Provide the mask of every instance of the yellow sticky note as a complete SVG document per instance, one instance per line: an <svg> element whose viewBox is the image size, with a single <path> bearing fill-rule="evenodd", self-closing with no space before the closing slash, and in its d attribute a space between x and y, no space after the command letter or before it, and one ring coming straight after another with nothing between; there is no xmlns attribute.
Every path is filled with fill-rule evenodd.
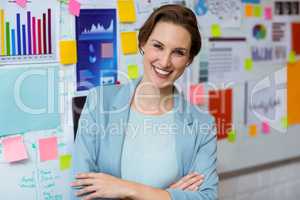
<svg viewBox="0 0 300 200"><path fill-rule="evenodd" d="M257 17L262 17L262 6L260 5L255 5L254 8L254 16Z"/></svg>
<svg viewBox="0 0 300 200"><path fill-rule="evenodd" d="M252 126L251 124L248 128L248 132L249 136L254 137L257 135L257 127L254 123Z"/></svg>
<svg viewBox="0 0 300 200"><path fill-rule="evenodd" d="M288 56L288 62L291 63L295 63L296 61L296 56L295 51L291 51Z"/></svg>
<svg viewBox="0 0 300 200"><path fill-rule="evenodd" d="M282 128L288 128L288 118L286 117L282 117L281 120L281 124Z"/></svg>
<svg viewBox="0 0 300 200"><path fill-rule="evenodd" d="M221 35L221 28L219 24L213 24L211 27L211 35L214 37L220 37Z"/></svg>
<svg viewBox="0 0 300 200"><path fill-rule="evenodd" d="M135 9L134 0L118 0L117 5L118 9L119 19L121 23L132 23L136 21L136 13Z"/></svg>
<svg viewBox="0 0 300 200"><path fill-rule="evenodd" d="M231 131L227 134L227 140L232 143L234 143L236 140L236 132L233 130Z"/></svg>
<svg viewBox="0 0 300 200"><path fill-rule="evenodd" d="M74 40L62 40L64 41L60 41L60 63L63 64L76 64L77 62L77 54L76 41Z"/></svg>
<svg viewBox="0 0 300 200"><path fill-rule="evenodd" d="M248 17L252 17L253 15L253 5L250 4L246 4L245 7L245 16Z"/></svg>
<svg viewBox="0 0 300 200"><path fill-rule="evenodd" d="M137 36L137 32L121 32L121 42L123 54L136 54L138 51Z"/></svg>
<svg viewBox="0 0 300 200"><path fill-rule="evenodd" d="M60 169L61 171L66 170L71 168L72 158L73 157L69 154L65 154L65 155L60 156Z"/></svg>
<svg viewBox="0 0 300 200"><path fill-rule="evenodd" d="M137 79L139 75L139 69L137 65L128 65L128 77L131 79Z"/></svg>
<svg viewBox="0 0 300 200"><path fill-rule="evenodd" d="M252 58L247 58L246 60L245 58L244 65L245 70L250 71L253 69L253 62Z"/></svg>

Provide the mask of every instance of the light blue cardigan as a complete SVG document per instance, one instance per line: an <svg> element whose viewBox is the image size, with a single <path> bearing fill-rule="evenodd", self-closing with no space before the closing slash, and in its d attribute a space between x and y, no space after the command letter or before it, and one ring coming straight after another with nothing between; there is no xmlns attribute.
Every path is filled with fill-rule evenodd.
<svg viewBox="0 0 300 200"><path fill-rule="evenodd" d="M100 86L90 91L85 105L80 118L73 156L73 175L82 172L100 172L109 174L117 177L121 177L121 161L122 149L131 100L137 86L141 79L139 79L124 85L120 85ZM217 144L213 117L206 113L200 111L194 106L188 103L181 94L179 94L175 88L174 102L175 120L179 128L175 134L177 160L181 176L183 176L191 172L197 172L205 176L205 180L196 192L188 191L184 191L177 189L165 189L170 193L172 200L213 200L217 199L218 187L218 177L216 169L216 162ZM72 191L72 199L79 199L74 196Z"/></svg>

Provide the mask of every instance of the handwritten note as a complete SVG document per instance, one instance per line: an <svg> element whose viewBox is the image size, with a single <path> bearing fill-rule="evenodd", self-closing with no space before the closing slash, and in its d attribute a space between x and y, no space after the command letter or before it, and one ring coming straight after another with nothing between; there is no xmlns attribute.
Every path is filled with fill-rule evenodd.
<svg viewBox="0 0 300 200"><path fill-rule="evenodd" d="M249 4L246 4L244 8L245 10L245 17L253 17L253 5Z"/></svg>
<svg viewBox="0 0 300 200"><path fill-rule="evenodd" d="M136 54L138 52L137 37L137 33L135 32L121 32L121 40L122 50L123 54Z"/></svg>
<svg viewBox="0 0 300 200"><path fill-rule="evenodd" d="M135 9L134 0L118 0L117 5L118 9L119 19L121 23L132 23L136 21L136 13Z"/></svg>
<svg viewBox="0 0 300 200"><path fill-rule="evenodd" d="M53 160L57 159L58 154L57 145L57 137L53 136L54 137L44 138L39 140L39 144L40 160L43 161Z"/></svg>
<svg viewBox="0 0 300 200"><path fill-rule="evenodd" d="M268 122L262 122L262 133L267 134L271 133L270 132L270 127Z"/></svg>
<svg viewBox="0 0 300 200"><path fill-rule="evenodd" d="M296 55L294 51L291 51L288 56L288 62L291 63L295 63L296 61Z"/></svg>
<svg viewBox="0 0 300 200"><path fill-rule="evenodd" d="M257 126L254 124L250 125L248 128L248 132L250 137L254 137L257 136Z"/></svg>
<svg viewBox="0 0 300 200"><path fill-rule="evenodd" d="M214 37L220 37L222 35L221 30L221 28L219 24L213 24L211 27L211 35Z"/></svg>
<svg viewBox="0 0 300 200"><path fill-rule="evenodd" d="M76 41L74 40L63 40L61 41L60 42L60 60L61 64L76 64L77 60L77 54Z"/></svg>
<svg viewBox="0 0 300 200"><path fill-rule="evenodd" d="M80 14L80 3L76 0L70 0L68 5L68 9L70 13L71 14L77 16L81 15Z"/></svg>
<svg viewBox="0 0 300 200"><path fill-rule="evenodd" d="M234 143L236 140L236 132L233 130L229 132L227 136L227 140L232 143Z"/></svg>
<svg viewBox="0 0 300 200"><path fill-rule="evenodd" d="M252 58L248 58L246 59L245 59L244 63L244 67L246 71L252 71L253 69L253 62Z"/></svg>
<svg viewBox="0 0 300 200"><path fill-rule="evenodd" d="M28 158L28 157L25 146L23 142L23 137L21 136L14 136L12 137L8 137L3 139L2 142L4 154L4 160L8 162L14 162L24 160Z"/></svg>
<svg viewBox="0 0 300 200"><path fill-rule="evenodd" d="M128 65L128 75L129 79L137 79L139 75L139 69L137 65Z"/></svg>
<svg viewBox="0 0 300 200"><path fill-rule="evenodd" d="M71 168L71 165L72 161L71 163L72 159L72 156L70 154L66 154L61 156L60 157L60 170L63 171Z"/></svg>
<svg viewBox="0 0 300 200"><path fill-rule="evenodd" d="M264 10L264 15L266 20L271 20L272 18L272 8L270 7L265 7Z"/></svg>
<svg viewBox="0 0 300 200"><path fill-rule="evenodd" d="M257 17L261 17L262 15L262 6L260 5L255 5L254 8L254 16Z"/></svg>

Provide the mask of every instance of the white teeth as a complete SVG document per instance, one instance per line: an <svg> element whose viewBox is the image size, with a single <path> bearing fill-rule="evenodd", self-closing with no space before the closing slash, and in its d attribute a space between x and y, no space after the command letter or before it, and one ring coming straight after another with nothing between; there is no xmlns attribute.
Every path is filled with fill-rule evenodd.
<svg viewBox="0 0 300 200"><path fill-rule="evenodd" d="M154 67L155 71L160 74L163 75L167 75L171 73L172 72L165 71L160 69L156 67Z"/></svg>

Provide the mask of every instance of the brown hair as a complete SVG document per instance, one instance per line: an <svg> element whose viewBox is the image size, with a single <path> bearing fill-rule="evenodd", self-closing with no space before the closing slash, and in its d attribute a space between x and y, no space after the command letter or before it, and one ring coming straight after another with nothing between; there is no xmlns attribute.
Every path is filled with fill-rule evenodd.
<svg viewBox="0 0 300 200"><path fill-rule="evenodd" d="M142 46L145 45L155 26L159 21L170 22L183 27L190 33L191 37L191 43L190 56L191 62L194 57L198 54L201 48L201 36L199 31L196 17L192 10L184 6L175 4L165 5L160 7L153 12L140 29L138 36L139 46L140 51L142 52Z"/></svg>

